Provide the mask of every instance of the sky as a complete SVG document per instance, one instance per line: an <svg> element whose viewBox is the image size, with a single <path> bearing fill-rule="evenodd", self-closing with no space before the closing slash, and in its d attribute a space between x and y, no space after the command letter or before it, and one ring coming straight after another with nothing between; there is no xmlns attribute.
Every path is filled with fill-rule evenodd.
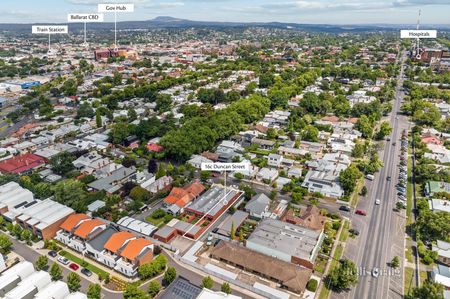
<svg viewBox="0 0 450 299"><path fill-rule="evenodd" d="M135 12L118 14L118 21L135 20L148 20L160 16L169 16L179 18L202 21L264 22L272 21L311 24L416 24L419 8L421 12L421 24L450 24L450 0L378 0L374 1L366 0L314 0L310 1L304 0L0 0L0 23L66 22L68 13L97 13L97 3L135 3ZM113 14L105 14L105 21L113 21Z"/></svg>

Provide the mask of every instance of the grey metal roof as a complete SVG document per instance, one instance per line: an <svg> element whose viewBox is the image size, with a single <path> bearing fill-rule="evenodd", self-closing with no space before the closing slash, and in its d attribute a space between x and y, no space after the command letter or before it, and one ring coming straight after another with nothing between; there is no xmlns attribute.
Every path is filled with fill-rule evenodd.
<svg viewBox="0 0 450 299"><path fill-rule="evenodd" d="M111 227L108 227L101 233L89 241L87 243L92 247L98 251L100 252L104 249L104 245L110 238L113 234L118 232L117 230Z"/></svg>
<svg viewBox="0 0 450 299"><path fill-rule="evenodd" d="M217 232L222 235L229 236L231 232L231 228L234 223L234 228L236 229L246 220L249 215L248 213L238 210L232 215L228 215L227 217L220 225Z"/></svg>
<svg viewBox="0 0 450 299"><path fill-rule="evenodd" d="M252 198L245 206L245 210L251 213L259 215L263 213L270 202L270 198L265 195L264 193L260 193Z"/></svg>

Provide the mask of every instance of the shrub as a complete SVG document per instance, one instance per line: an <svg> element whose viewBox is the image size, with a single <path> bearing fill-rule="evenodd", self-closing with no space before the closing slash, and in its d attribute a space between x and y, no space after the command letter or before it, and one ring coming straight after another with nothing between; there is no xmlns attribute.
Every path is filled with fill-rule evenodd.
<svg viewBox="0 0 450 299"><path fill-rule="evenodd" d="M310 279L307 284L306 287L307 290L313 292L315 292L317 288L318 284L318 281L314 279Z"/></svg>

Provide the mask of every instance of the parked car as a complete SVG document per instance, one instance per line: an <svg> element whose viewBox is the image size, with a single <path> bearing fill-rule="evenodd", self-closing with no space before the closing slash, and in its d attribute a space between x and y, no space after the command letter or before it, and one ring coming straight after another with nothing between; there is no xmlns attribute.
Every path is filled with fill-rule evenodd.
<svg viewBox="0 0 450 299"><path fill-rule="evenodd" d="M359 231L355 229L351 228L353 229L349 229L349 233L350 233L357 236L359 235Z"/></svg>
<svg viewBox="0 0 450 299"><path fill-rule="evenodd" d="M85 268L84 267L81 271L81 273L87 276L88 277L92 276L92 272L89 270Z"/></svg>
<svg viewBox="0 0 450 299"><path fill-rule="evenodd" d="M53 250L52 250L48 252L48 255L52 257L56 257L57 256L57 252Z"/></svg>
<svg viewBox="0 0 450 299"><path fill-rule="evenodd" d="M70 268L75 271L79 269L79 267L76 263L72 263L69 265L69 269Z"/></svg>
<svg viewBox="0 0 450 299"><path fill-rule="evenodd" d="M350 207L343 205L339 207L339 210L349 212L351 211Z"/></svg>
<svg viewBox="0 0 450 299"><path fill-rule="evenodd" d="M355 214L359 215L366 216L367 214L365 211L361 210L356 210Z"/></svg>
<svg viewBox="0 0 450 299"><path fill-rule="evenodd" d="M391 181L391 176L387 176L386 180L389 181Z"/></svg>
<svg viewBox="0 0 450 299"><path fill-rule="evenodd" d="M58 262L59 262L64 265L68 265L70 262L68 259L62 256L60 256L57 258Z"/></svg>

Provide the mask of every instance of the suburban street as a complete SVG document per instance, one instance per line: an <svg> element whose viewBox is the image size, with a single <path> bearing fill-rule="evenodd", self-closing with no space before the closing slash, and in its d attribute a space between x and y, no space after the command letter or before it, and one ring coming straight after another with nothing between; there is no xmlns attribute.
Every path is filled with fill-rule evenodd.
<svg viewBox="0 0 450 299"><path fill-rule="evenodd" d="M402 131L408 128L408 120L406 116L400 114L401 101L404 95L401 90L403 73L403 65L402 67L396 89L393 110L388 120L393 128L391 140L386 142L384 149L379 152L380 160L381 158L385 166L375 176L373 181L366 180L366 185L369 191L367 196L359 201L357 209L367 211L367 216L351 215L352 227L360 231L360 236L355 239L348 239L343 255L356 263L358 270L358 285L349 292L339 294L333 293L331 298L403 298L403 263L399 269L394 269L388 266L394 256L399 256L402 262L404 258L404 247L405 211L398 212L394 211L397 198L395 185L396 185L399 172L400 140ZM378 268L380 273L378 277L373 277L372 272L373 268ZM406 53L402 53L401 66L406 57ZM375 199L380 199L381 205L375 205ZM392 144L398 141L398 145ZM388 181L388 177L393 178Z"/></svg>

